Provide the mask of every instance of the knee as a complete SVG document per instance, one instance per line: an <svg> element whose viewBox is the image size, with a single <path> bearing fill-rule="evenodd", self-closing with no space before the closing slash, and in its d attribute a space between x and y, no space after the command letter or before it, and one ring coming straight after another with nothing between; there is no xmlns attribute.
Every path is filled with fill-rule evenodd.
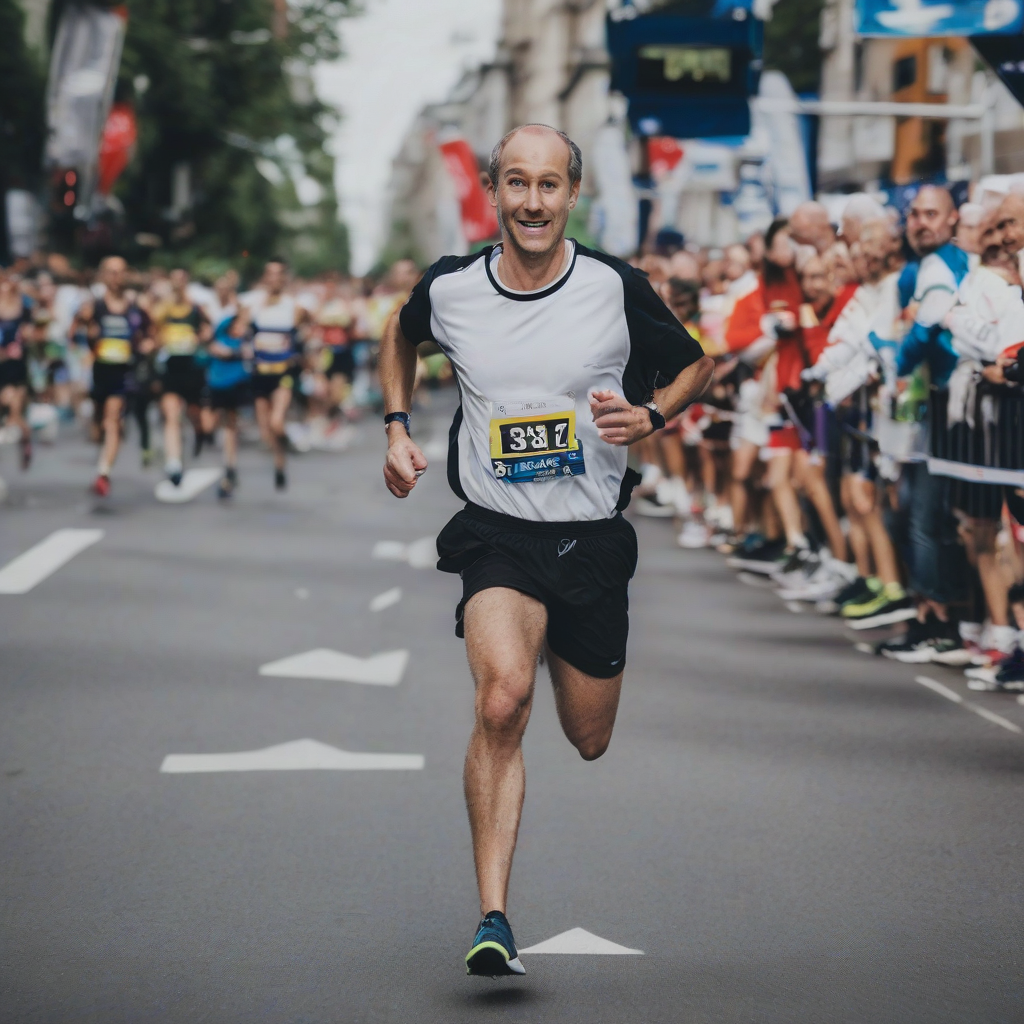
<svg viewBox="0 0 1024 1024"><path fill-rule="evenodd" d="M530 700L529 691L522 693L512 686L488 686L486 693L478 700L477 715L479 724L488 734L506 737L522 733Z"/></svg>
<svg viewBox="0 0 1024 1024"><path fill-rule="evenodd" d="M586 761L593 761L601 757L606 751L610 743L611 731L602 731L593 733L579 739L575 740L573 744L578 751L582 759Z"/></svg>

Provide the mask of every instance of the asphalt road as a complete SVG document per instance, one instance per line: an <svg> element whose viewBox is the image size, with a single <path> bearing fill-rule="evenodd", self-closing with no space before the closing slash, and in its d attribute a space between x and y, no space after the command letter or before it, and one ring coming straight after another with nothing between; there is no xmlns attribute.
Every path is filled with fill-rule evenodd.
<svg viewBox="0 0 1024 1024"><path fill-rule="evenodd" d="M859 655L837 621L788 612L772 593L739 584L716 553L679 551L665 522L639 520L641 563L632 591L633 630L619 724L607 755L586 765L559 733L549 687L542 684L525 746L529 785L508 913L522 948L578 927L644 955L524 955L527 977L498 982L464 977L462 961L478 919L471 855L460 769L471 722L472 686L453 622L459 579L372 555L378 540L409 542L435 534L457 506L437 459L410 501L389 498L379 476L383 436L373 423L349 452L295 458L287 495L273 494L268 461L255 447L243 451L240 494L228 508L208 490L182 507L155 502L156 471L141 472L133 439L116 471L114 495L102 510L85 496L95 455L72 437L40 453L31 474L16 474L12 448L0 453L11 496L0 512L0 567L60 528L102 528L105 536L25 594L0 598L0 1021L39 1024L426 1022L509 1020L567 1022L1007 1023L1024 1021L1023 737L914 681L921 673L1022 728L1024 708L1003 697L969 694L958 672L903 666ZM346 751L423 755L423 770L161 773L166 755L251 751L306 738ZM397 687L259 675L259 666L321 647L361 658L404 648L411 658ZM403 598L385 611L370 611L372 598L399 586ZM417 423L438 440L445 432L444 408Z"/></svg>

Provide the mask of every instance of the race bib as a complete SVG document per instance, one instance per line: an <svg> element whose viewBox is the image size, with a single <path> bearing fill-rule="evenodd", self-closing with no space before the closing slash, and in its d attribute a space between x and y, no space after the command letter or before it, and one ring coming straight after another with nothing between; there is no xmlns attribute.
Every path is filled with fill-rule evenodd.
<svg viewBox="0 0 1024 1024"><path fill-rule="evenodd" d="M585 467L582 447L576 436L575 402L567 397L529 401L491 402L490 455L495 478L511 483L540 481L584 475Z"/></svg>
<svg viewBox="0 0 1024 1024"><path fill-rule="evenodd" d="M162 332L162 343L170 355L193 355L198 347L198 339L195 331L189 323L172 322L164 325Z"/></svg>
<svg viewBox="0 0 1024 1024"><path fill-rule="evenodd" d="M125 364L130 362L132 353L130 341L122 338L105 338L99 340L96 350L96 359L102 363Z"/></svg>

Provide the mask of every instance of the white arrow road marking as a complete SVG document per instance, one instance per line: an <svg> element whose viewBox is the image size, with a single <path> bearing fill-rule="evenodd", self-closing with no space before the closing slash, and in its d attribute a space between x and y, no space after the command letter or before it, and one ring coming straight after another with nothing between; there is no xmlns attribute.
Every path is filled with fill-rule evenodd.
<svg viewBox="0 0 1024 1024"><path fill-rule="evenodd" d="M179 486L175 487L169 480L162 480L156 485L154 493L157 500L166 503L185 503L190 501L220 478L222 470L216 468L206 467L189 470L185 473Z"/></svg>
<svg viewBox="0 0 1024 1024"><path fill-rule="evenodd" d="M407 545L401 542L395 541L378 541L374 546L372 553L373 558L378 559L396 561L406 561Z"/></svg>
<svg viewBox="0 0 1024 1024"><path fill-rule="evenodd" d="M104 535L104 531L97 529L73 529L69 528L56 531L42 541L9 562L0 572L0 594L25 594L82 551L99 541Z"/></svg>
<svg viewBox="0 0 1024 1024"><path fill-rule="evenodd" d="M613 955L644 955L642 950L625 947L600 937L581 928L576 927L528 948L519 950L519 954Z"/></svg>
<svg viewBox="0 0 1024 1024"><path fill-rule="evenodd" d="M258 750L216 754L172 754L165 757L160 769L161 773L204 773L258 771L336 770L422 770L425 765L423 755L362 753L346 751L308 738L304 738Z"/></svg>
<svg viewBox="0 0 1024 1024"><path fill-rule="evenodd" d="M380 653L364 659L328 649L320 648L263 665L259 670L260 675L298 679L316 679L372 685L396 686L400 683L409 659L409 653L406 649Z"/></svg>
<svg viewBox="0 0 1024 1024"><path fill-rule="evenodd" d="M398 603L402 597L402 592L401 588L395 587L376 596L370 602L369 609L373 612L378 612L386 609Z"/></svg>
<svg viewBox="0 0 1024 1024"><path fill-rule="evenodd" d="M404 561L416 568L433 568L437 560L435 537L424 537L408 544L396 541L380 541L376 543L372 551L372 558L394 561Z"/></svg>

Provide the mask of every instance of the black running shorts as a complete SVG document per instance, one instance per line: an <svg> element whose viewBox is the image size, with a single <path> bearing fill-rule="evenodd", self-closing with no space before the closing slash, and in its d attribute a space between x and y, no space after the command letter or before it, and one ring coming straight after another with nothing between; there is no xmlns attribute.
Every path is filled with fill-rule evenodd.
<svg viewBox="0 0 1024 1024"><path fill-rule="evenodd" d="M637 541L631 525L621 517L594 522L535 523L469 505L448 523L438 538L439 569L462 574L464 594L456 612L456 635L463 636L463 614L466 603L477 593L489 588L504 587L517 590L543 602L548 612L547 642L552 652L582 672L598 678L613 678L624 669L628 632L628 582L637 567Z"/></svg>
<svg viewBox="0 0 1024 1024"><path fill-rule="evenodd" d="M102 411L107 399L111 397L124 397L131 383L131 369L129 365L125 364L94 362L92 369L92 388L91 395L97 417L102 417Z"/></svg>
<svg viewBox="0 0 1024 1024"><path fill-rule="evenodd" d="M269 399L274 392L280 388L290 390L294 389L294 378L291 373L257 373L252 376L250 382L251 392L254 398Z"/></svg>
<svg viewBox="0 0 1024 1024"><path fill-rule="evenodd" d="M200 405L202 398L203 390L205 386L205 374L192 356L170 356L166 362L161 380L163 393L177 395L188 405Z"/></svg>
<svg viewBox="0 0 1024 1024"><path fill-rule="evenodd" d="M7 387L22 387L27 385L27 361L23 358L7 359L0 361L0 390Z"/></svg>
<svg viewBox="0 0 1024 1024"><path fill-rule="evenodd" d="M249 382L246 380L227 388L209 388L206 392L208 407L217 410L226 410L233 411L248 404L251 400Z"/></svg>

